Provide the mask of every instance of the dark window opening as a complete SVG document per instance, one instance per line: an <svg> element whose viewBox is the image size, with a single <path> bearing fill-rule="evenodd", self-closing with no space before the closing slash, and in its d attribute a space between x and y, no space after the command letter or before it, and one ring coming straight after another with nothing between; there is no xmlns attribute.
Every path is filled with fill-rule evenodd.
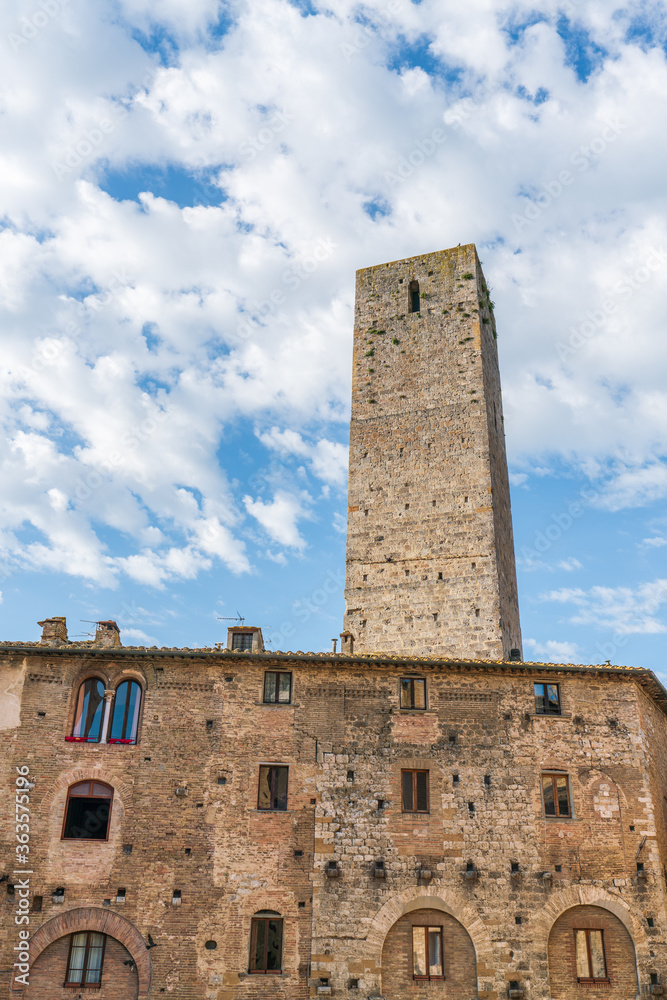
<svg viewBox="0 0 667 1000"><path fill-rule="evenodd" d="M81 684L78 693L74 724L70 741L93 742L100 741L104 710L104 694L105 688L103 682L97 678L90 678Z"/></svg>
<svg viewBox="0 0 667 1000"><path fill-rule="evenodd" d="M511 872L516 873L520 871L520 866L518 862L511 862Z"/></svg>
<svg viewBox="0 0 667 1000"><path fill-rule="evenodd" d="M142 688L136 681L125 681L118 686L115 694L113 714L111 728L108 742L130 744L136 743Z"/></svg>
<svg viewBox="0 0 667 1000"><path fill-rule="evenodd" d="M568 776L561 774L542 774L542 790L545 816L570 817L571 813Z"/></svg>
<svg viewBox="0 0 667 1000"><path fill-rule="evenodd" d="M401 678L400 685L400 707L403 709L418 709L422 710L426 708L426 698L425 679L421 678Z"/></svg>
<svg viewBox="0 0 667 1000"><path fill-rule="evenodd" d="M282 965L282 951L283 921L278 914L262 913L252 918L251 929L250 962L249 971L254 974L280 974Z"/></svg>
<svg viewBox="0 0 667 1000"><path fill-rule="evenodd" d="M213 730L214 720L206 720L206 729L210 731Z"/></svg>
<svg viewBox="0 0 667 1000"><path fill-rule="evenodd" d="M491 776L489 775L485 775L484 778L484 783L487 787L491 785Z"/></svg>
<svg viewBox="0 0 667 1000"><path fill-rule="evenodd" d="M70 944L65 985L70 986L100 985L106 939L105 935L94 932L81 932L72 935Z"/></svg>
<svg viewBox="0 0 667 1000"><path fill-rule="evenodd" d="M211 939L206 941L204 946L206 950L216 950L217 948L217 943L216 941Z"/></svg>
<svg viewBox="0 0 667 1000"><path fill-rule="evenodd" d="M412 926L412 963L413 979L426 981L437 980L444 980L443 942L442 927L436 927Z"/></svg>
<svg viewBox="0 0 667 1000"><path fill-rule="evenodd" d="M232 650L245 651L252 651L253 641L253 633L234 632L232 635L232 641L231 646Z"/></svg>
<svg viewBox="0 0 667 1000"><path fill-rule="evenodd" d="M37 895L33 897L32 904L31 908L33 912L41 912L43 905L43 895Z"/></svg>
<svg viewBox="0 0 667 1000"><path fill-rule="evenodd" d="M402 770L402 812L416 812L429 813L429 772L425 770Z"/></svg>
<svg viewBox="0 0 667 1000"><path fill-rule="evenodd" d="M521 925L522 923L522 916L518 915L516 915L515 918L515 924L517 925Z"/></svg>
<svg viewBox="0 0 667 1000"><path fill-rule="evenodd" d="M259 776L258 810L287 810L288 766L261 766Z"/></svg>
<svg viewBox="0 0 667 1000"><path fill-rule="evenodd" d="M608 981L604 943L604 934L603 930L586 929L578 930L574 931L575 941L575 956L577 976L577 981L593 983Z"/></svg>
<svg viewBox="0 0 667 1000"><path fill-rule="evenodd" d="M418 313L420 310L420 290L418 281L414 280L410 282L408 287L409 303L409 313Z"/></svg>
<svg viewBox="0 0 667 1000"><path fill-rule="evenodd" d="M66 839L106 840L108 836L109 821L111 809L112 790L108 785L91 780L78 783L69 787L62 838Z"/></svg>
<svg viewBox="0 0 667 1000"><path fill-rule="evenodd" d="M655 927L655 922L653 917L647 917L647 926L651 928Z"/></svg>
<svg viewBox="0 0 667 1000"><path fill-rule="evenodd" d="M347 775L346 777L348 781L353 781L355 777L355 773L352 769L347 771Z"/></svg>
<svg viewBox="0 0 667 1000"><path fill-rule="evenodd" d="M292 679L292 674L288 672L280 672L270 671L265 674L263 699L264 703L276 703L287 704L291 703Z"/></svg>
<svg viewBox="0 0 667 1000"><path fill-rule="evenodd" d="M559 684L539 683L534 683L535 711L538 714L561 714L561 707L559 689Z"/></svg>

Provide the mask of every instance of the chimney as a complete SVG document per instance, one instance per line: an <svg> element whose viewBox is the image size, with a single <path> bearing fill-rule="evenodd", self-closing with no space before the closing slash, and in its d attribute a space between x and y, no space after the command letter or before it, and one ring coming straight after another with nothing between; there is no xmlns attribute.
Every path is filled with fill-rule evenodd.
<svg viewBox="0 0 667 1000"><path fill-rule="evenodd" d="M354 638L353 634L349 631L340 632L341 650L341 654L353 655Z"/></svg>
<svg viewBox="0 0 667 1000"><path fill-rule="evenodd" d="M111 620L106 621L98 621L93 645L100 647L118 648L122 646L120 638L120 632L117 623Z"/></svg>
<svg viewBox="0 0 667 1000"><path fill-rule="evenodd" d="M44 644L54 645L67 644L68 640L66 617L62 616L56 616L37 622L42 629L42 636L40 642Z"/></svg>

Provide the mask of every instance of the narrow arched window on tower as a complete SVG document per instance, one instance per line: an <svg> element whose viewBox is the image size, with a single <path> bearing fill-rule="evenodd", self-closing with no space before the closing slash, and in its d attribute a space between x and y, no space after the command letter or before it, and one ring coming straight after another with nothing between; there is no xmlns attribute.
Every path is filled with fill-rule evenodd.
<svg viewBox="0 0 667 1000"><path fill-rule="evenodd" d="M420 310L420 293L418 281L414 280L410 282L408 290L409 298L409 313L418 313Z"/></svg>

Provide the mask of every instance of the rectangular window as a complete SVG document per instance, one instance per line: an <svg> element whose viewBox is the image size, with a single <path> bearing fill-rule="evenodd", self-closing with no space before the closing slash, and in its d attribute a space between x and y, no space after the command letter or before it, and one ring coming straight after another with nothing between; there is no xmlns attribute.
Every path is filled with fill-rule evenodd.
<svg viewBox="0 0 667 1000"><path fill-rule="evenodd" d="M273 766L261 766L259 774L258 810L287 810L288 776L288 766Z"/></svg>
<svg viewBox="0 0 667 1000"><path fill-rule="evenodd" d="M604 982L608 981L604 943L603 931L591 929L580 930L576 929L574 933L575 939L575 951L577 975L578 982Z"/></svg>
<svg viewBox="0 0 667 1000"><path fill-rule="evenodd" d="M544 809L545 816L571 817L571 812L569 790L569 783L567 775L561 774L542 774L542 790Z"/></svg>
<svg viewBox="0 0 667 1000"><path fill-rule="evenodd" d="M400 685L400 709L426 709L425 679L421 678L401 678Z"/></svg>
<svg viewBox="0 0 667 1000"><path fill-rule="evenodd" d="M265 673L264 682L264 690L263 699L264 703L276 703L287 704L291 703L292 679L292 674L288 672L279 672L271 671Z"/></svg>
<svg viewBox="0 0 667 1000"><path fill-rule="evenodd" d="M252 918L251 934L250 963L249 972L257 974L280 974L282 965L282 952L283 920L273 916L261 916Z"/></svg>
<svg viewBox="0 0 667 1000"><path fill-rule="evenodd" d="M559 685L540 682L534 684L535 708L536 714L561 714L561 707L559 689Z"/></svg>
<svg viewBox="0 0 667 1000"><path fill-rule="evenodd" d="M416 812L429 813L429 772L425 770L402 770L402 812Z"/></svg>
<svg viewBox="0 0 667 1000"><path fill-rule="evenodd" d="M431 927L413 926L412 930L413 948L413 978L417 980L444 980L442 927Z"/></svg>
<svg viewBox="0 0 667 1000"><path fill-rule="evenodd" d="M65 985L70 986L101 985L101 979L105 942L105 935L93 932L83 932L72 935L68 960L66 981Z"/></svg>
<svg viewBox="0 0 667 1000"><path fill-rule="evenodd" d="M232 635L232 641L231 646L232 650L247 651L252 651L253 641L253 633L234 632Z"/></svg>

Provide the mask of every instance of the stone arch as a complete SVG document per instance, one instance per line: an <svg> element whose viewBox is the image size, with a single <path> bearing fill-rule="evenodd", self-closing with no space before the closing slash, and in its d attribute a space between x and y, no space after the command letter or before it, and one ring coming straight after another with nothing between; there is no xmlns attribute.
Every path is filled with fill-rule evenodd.
<svg viewBox="0 0 667 1000"><path fill-rule="evenodd" d="M149 996L152 973L152 964L149 950L141 933L129 920L110 910L96 907L82 907L68 910L44 923L30 938L30 959L31 965L47 947L59 939L81 931L94 931L105 934L119 942L125 947L135 962L139 985L137 997L141 1000ZM12 979L12 989L20 995L23 991L23 987Z"/></svg>
<svg viewBox="0 0 667 1000"><path fill-rule="evenodd" d="M643 926L634 914L625 905L621 899L604 889L593 886L574 886L557 893L553 893L535 920L535 939L547 943L549 934L555 922L566 910L579 906L595 906L606 909L615 915L625 927L634 943L636 951L646 952L648 958L648 945Z"/></svg>
<svg viewBox="0 0 667 1000"><path fill-rule="evenodd" d="M367 957L374 959L379 968L381 964L382 948L388 932L399 919L413 910L426 909L440 910L450 915L463 926L471 938L478 965L493 968L493 952L491 939L483 922L475 910L461 894L435 886L415 886L393 896L386 902L371 921L366 941L368 948Z"/></svg>

